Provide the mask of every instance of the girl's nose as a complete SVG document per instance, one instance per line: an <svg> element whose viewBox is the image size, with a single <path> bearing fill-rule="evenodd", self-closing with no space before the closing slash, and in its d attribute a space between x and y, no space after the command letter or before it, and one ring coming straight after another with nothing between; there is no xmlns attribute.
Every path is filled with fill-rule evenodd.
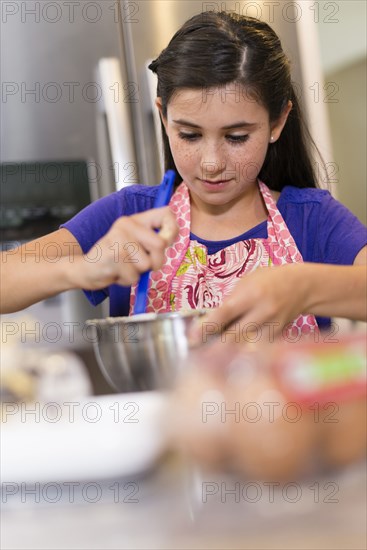
<svg viewBox="0 0 367 550"><path fill-rule="evenodd" d="M221 151L221 147L214 144L204 146L201 157L201 163L202 179L213 179L220 174L222 174L225 170L226 163L223 155Z"/></svg>

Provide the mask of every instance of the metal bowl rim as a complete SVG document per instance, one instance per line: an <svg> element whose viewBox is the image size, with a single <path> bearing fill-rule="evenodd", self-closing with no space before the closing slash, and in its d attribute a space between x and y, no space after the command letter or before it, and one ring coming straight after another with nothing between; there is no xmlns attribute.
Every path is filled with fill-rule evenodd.
<svg viewBox="0 0 367 550"><path fill-rule="evenodd" d="M133 316L110 317L99 319L90 319L84 322L87 326L110 326L118 324L151 323L156 321L160 322L169 319L173 320L179 318L199 317L204 315L207 310L203 309L194 309L190 310L174 311L164 313L146 313Z"/></svg>

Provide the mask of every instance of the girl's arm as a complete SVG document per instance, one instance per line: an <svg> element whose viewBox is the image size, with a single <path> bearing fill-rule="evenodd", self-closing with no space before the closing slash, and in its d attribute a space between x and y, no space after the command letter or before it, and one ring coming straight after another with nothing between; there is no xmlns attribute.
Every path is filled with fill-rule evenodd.
<svg viewBox="0 0 367 550"><path fill-rule="evenodd" d="M255 322L259 327L265 323L272 323L275 328L275 333L280 333L284 326L301 314L311 314L328 317L343 317L355 320L367 321L367 273L366 258L367 246L358 255L353 266L340 266L309 263L291 264L275 267L259 269L242 278L220 307L209 312L203 319L203 323L209 323L212 330L222 331L227 326L237 320L244 326ZM198 326L192 336L192 340L197 341L201 339L202 327Z"/></svg>
<svg viewBox="0 0 367 550"><path fill-rule="evenodd" d="M113 284L130 285L136 282L143 271L159 269L164 261L164 251L167 245L171 243L177 234L177 227L175 219L169 207L150 210L132 216L119 218L104 237L97 242L87 254L83 254L82 249L73 235L64 228L14 249L1 254L0 304L0 313L9 313L21 310L39 301L70 289L98 290ZM160 229L160 233L156 233L155 229Z"/></svg>
<svg viewBox="0 0 367 550"><path fill-rule="evenodd" d="M61 229L46 236L24 244L14 249L1 253L0 304L0 313L9 313L18 311L42 300L72 288L71 267L75 262L78 256L82 256L82 250L74 237L65 229Z"/></svg>
<svg viewBox="0 0 367 550"><path fill-rule="evenodd" d="M315 315L327 317L340 317L363 321L367 321L367 296L366 292L367 282L367 269L365 265L346 266L316 265L305 263L302 270L298 275L306 279L304 294L302 311L299 313L312 313Z"/></svg>

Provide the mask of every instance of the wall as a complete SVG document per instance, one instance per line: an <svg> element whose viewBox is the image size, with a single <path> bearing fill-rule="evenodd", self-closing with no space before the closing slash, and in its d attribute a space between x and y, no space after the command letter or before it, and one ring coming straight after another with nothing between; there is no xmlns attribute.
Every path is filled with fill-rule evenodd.
<svg viewBox="0 0 367 550"><path fill-rule="evenodd" d="M328 104L332 138L335 158L338 169L336 176L338 180L338 197L363 223L367 224L366 149L367 151L366 131L366 58L348 64L343 68L326 75L328 82L337 82L340 90L339 102Z"/></svg>
<svg viewBox="0 0 367 550"><path fill-rule="evenodd" d="M351 0L337 2L319 2L319 21L317 25L320 45L321 62L324 74L325 89L319 99L327 106L330 127L334 161L337 197L363 222L367 224L366 150L366 2Z"/></svg>

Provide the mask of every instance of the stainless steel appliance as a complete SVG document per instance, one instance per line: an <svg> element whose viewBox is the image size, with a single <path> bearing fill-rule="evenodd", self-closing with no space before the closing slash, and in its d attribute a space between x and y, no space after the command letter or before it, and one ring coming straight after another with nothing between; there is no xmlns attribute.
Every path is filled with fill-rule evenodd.
<svg viewBox="0 0 367 550"><path fill-rule="evenodd" d="M67 220L96 198L97 193L93 181L90 176L88 162L82 161L6 163L0 165L1 197L0 218L0 250L8 250L56 230L60 224ZM98 317L101 313L89 304L80 290L65 292L34 305L19 313L3 315L1 322L2 343L6 345L12 338L23 343L60 344L75 344L83 339L84 321L91 317ZM31 245L24 255L24 269L27 270L27 257L36 254L37 250ZM57 249L51 245L50 261L58 261Z"/></svg>

